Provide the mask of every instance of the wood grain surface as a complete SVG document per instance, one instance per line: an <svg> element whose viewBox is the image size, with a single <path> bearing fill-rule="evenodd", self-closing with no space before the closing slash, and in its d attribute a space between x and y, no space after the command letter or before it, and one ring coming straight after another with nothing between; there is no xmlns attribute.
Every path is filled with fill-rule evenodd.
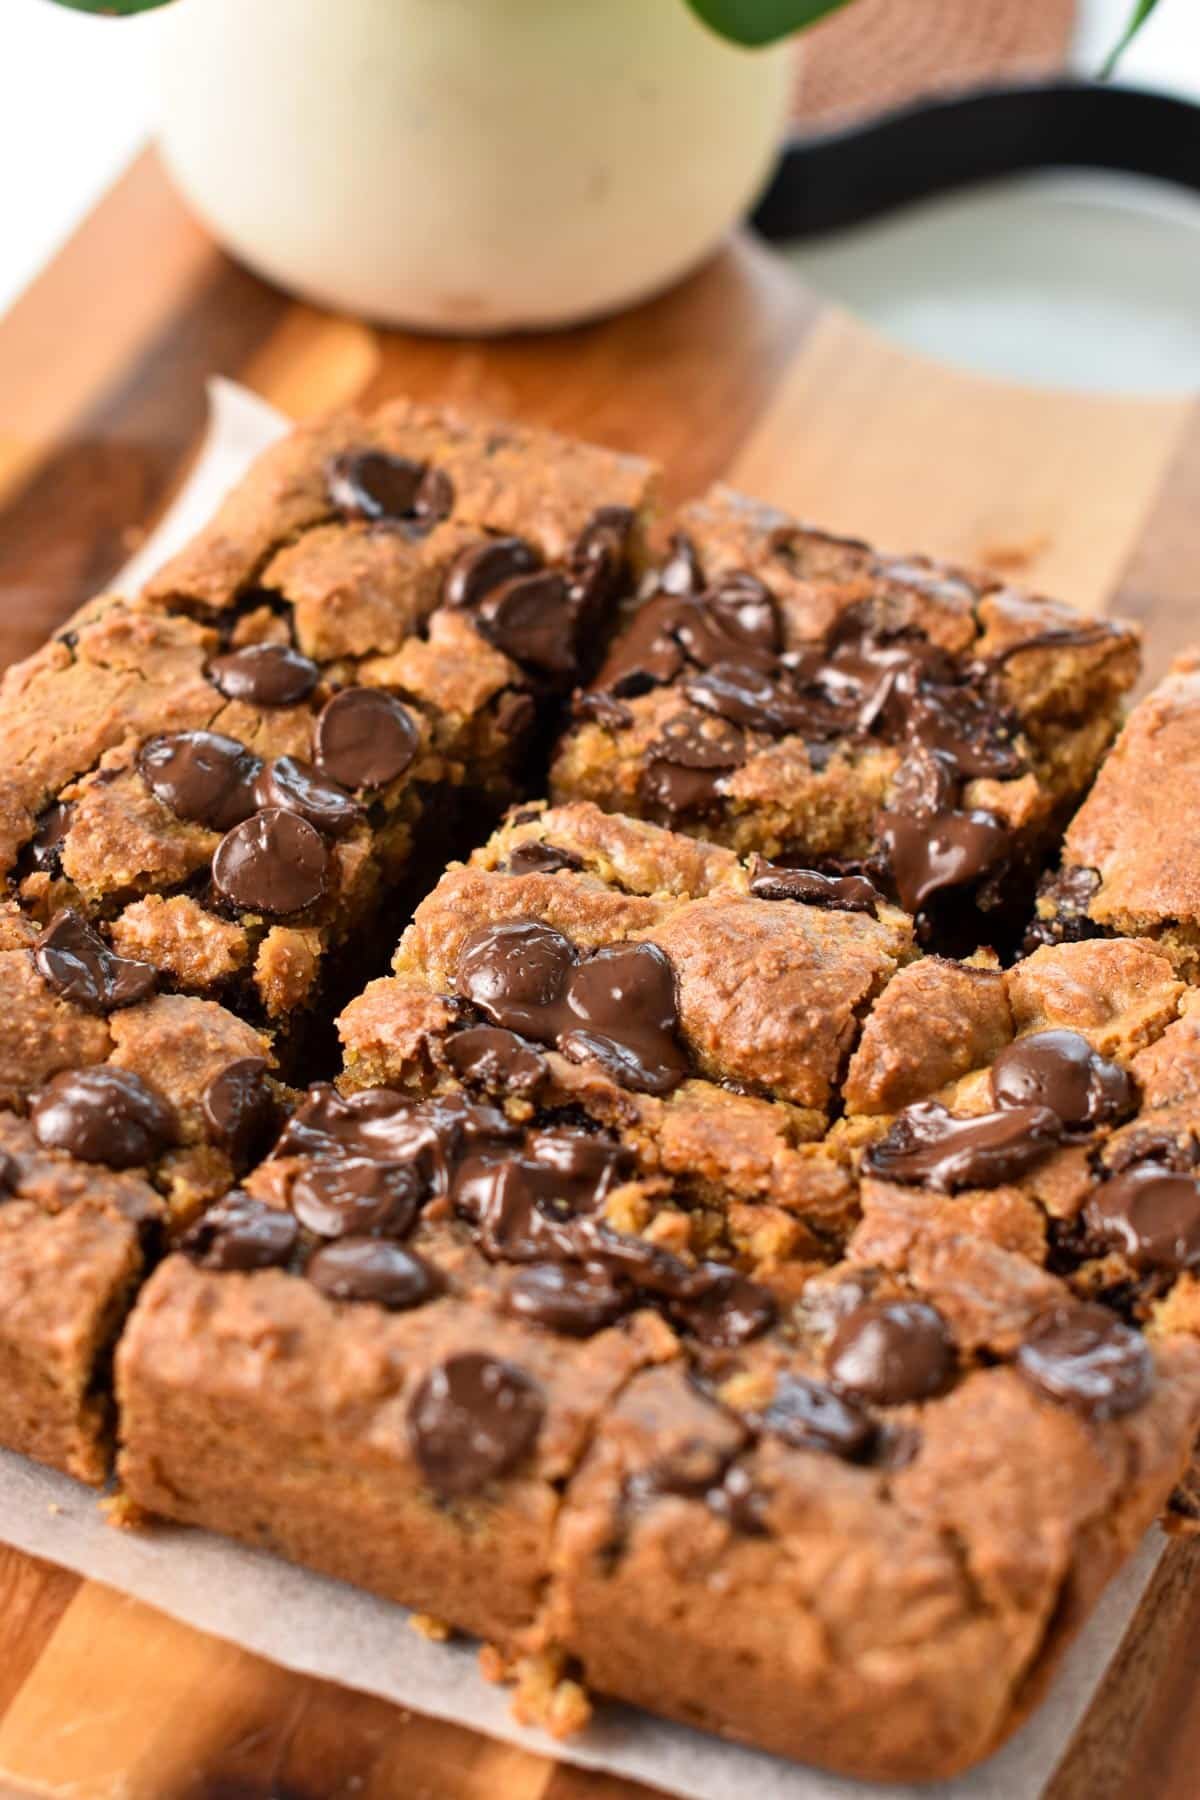
<svg viewBox="0 0 1200 1800"><path fill-rule="evenodd" d="M1130 401L1014 389L916 360L815 299L767 250L740 240L678 290L620 319L565 333L493 342L432 340L378 330L295 303L222 257L173 196L152 154L138 161L0 326L0 661L26 654L75 606L106 584L185 475L203 424L205 378L226 373L293 413L405 393L547 424L663 460L671 501L725 476L824 524L858 532L896 550L921 549L985 563L1087 608L1132 612L1148 629L1150 675L1200 627L1200 406L1189 400ZM381 1800L630 1800L647 1793L278 1669L98 1585L0 1548L0 1795L52 1794L79 1800ZM1192 1800L1200 1793L1200 1545L1180 1542L1168 1554L1104 1684L1048 1790L1048 1800Z"/></svg>

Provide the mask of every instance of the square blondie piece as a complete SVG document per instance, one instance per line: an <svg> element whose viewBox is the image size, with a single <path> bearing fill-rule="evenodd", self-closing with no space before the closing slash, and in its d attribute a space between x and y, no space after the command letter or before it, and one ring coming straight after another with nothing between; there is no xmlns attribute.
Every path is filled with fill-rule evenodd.
<svg viewBox="0 0 1200 1800"><path fill-rule="evenodd" d="M86 607L40 652L5 675L0 694L0 863L21 906L46 928L67 909L93 925L112 951L155 972L169 988L223 1001L294 1046L326 989L327 962L348 972L365 955L382 901L443 859L467 820L491 819L520 788L524 762L562 695L598 655L611 611L637 577L651 471L644 462L541 433L468 424L448 414L399 402L368 418L345 415L296 430L259 460L205 530L135 599L105 598Z"/></svg>
<svg viewBox="0 0 1200 1800"><path fill-rule="evenodd" d="M1200 976L1200 650L1190 649L1176 660L1168 676L1134 708L1115 746L1102 765L1093 788L1066 831L1060 868L1042 886L1028 942L1031 946L1103 934L1144 936L1156 940L1190 981Z"/></svg>
<svg viewBox="0 0 1200 1800"><path fill-rule="evenodd" d="M272 1076L270 1043L247 1023L214 1003L183 995L152 994L106 1016L57 992L41 975L33 948L12 943L0 952L0 995L6 1020L0 1049L0 1442L87 1481L101 1483L109 1471L113 1424L110 1367L113 1346L140 1285L166 1246L258 1156L277 1127L283 1093Z"/></svg>
<svg viewBox="0 0 1200 1800"><path fill-rule="evenodd" d="M490 1098L516 1118L580 1116L617 1133L644 1178L661 1177L690 1202L693 1231L731 1234L732 1247L755 1262L837 1243L853 1213L853 1192L820 1141L838 1106L841 1077L871 1004L914 953L912 921L859 878L828 880L744 863L734 852L584 804L521 808L464 866L452 867L416 911L395 955L393 976L374 981L341 1017L346 1088L388 1085L421 1095L457 1091Z"/></svg>
<svg viewBox="0 0 1200 1800"><path fill-rule="evenodd" d="M901 560L797 524L771 508L720 487L682 512L673 546L592 683L577 700L577 721L555 756L551 793L663 823L736 849L824 871L867 873L913 914L932 945L966 948L1011 940L1057 832L1082 795L1117 728L1120 702L1138 672L1137 633L921 558Z"/></svg>

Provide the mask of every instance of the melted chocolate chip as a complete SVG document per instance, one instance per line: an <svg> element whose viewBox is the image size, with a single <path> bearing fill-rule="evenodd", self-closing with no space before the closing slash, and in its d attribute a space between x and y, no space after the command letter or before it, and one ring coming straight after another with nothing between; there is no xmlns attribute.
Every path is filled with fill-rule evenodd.
<svg viewBox="0 0 1200 1800"><path fill-rule="evenodd" d="M513 580L537 572L541 566L541 556L531 544L518 537L511 536L492 539L465 549L452 562L445 578L443 596L445 604L453 608L474 609L494 590Z"/></svg>
<svg viewBox="0 0 1200 1800"><path fill-rule="evenodd" d="M658 573L657 588L666 594L694 596L704 589L703 573L694 544L684 533L672 534L669 543L669 554Z"/></svg>
<svg viewBox="0 0 1200 1800"><path fill-rule="evenodd" d="M358 687L343 690L328 701L316 720L314 739L316 761L323 774L346 789L379 788L394 780L410 766L419 748L420 735L411 715L398 700L381 688Z"/></svg>
<svg viewBox="0 0 1200 1800"><path fill-rule="evenodd" d="M456 1075L468 1085L479 1087L489 1092L518 1094L528 1097L536 1095L545 1084L549 1073L546 1061L537 1048L511 1031L491 1026L467 1027L447 1040L445 1051L447 1063Z"/></svg>
<svg viewBox="0 0 1200 1800"><path fill-rule="evenodd" d="M272 916L289 916L314 904L324 894L329 855L320 836L302 816L279 808L269 808L254 814L225 834L214 855L212 869L215 886L224 899L240 909Z"/></svg>
<svg viewBox="0 0 1200 1800"><path fill-rule="evenodd" d="M1174 1273L1200 1266L1200 1181L1194 1173L1177 1172L1154 1161L1142 1161L1102 1184L1090 1197L1082 1214L1088 1228L1103 1244L1121 1252L1137 1270L1162 1270Z"/></svg>
<svg viewBox="0 0 1200 1800"><path fill-rule="evenodd" d="M117 955L78 911L67 909L58 913L38 938L34 954L38 970L57 996L93 1012L104 1014L139 1002L152 991L158 975L151 964Z"/></svg>
<svg viewBox="0 0 1200 1800"><path fill-rule="evenodd" d="M478 1247L493 1260L528 1261L551 1257L573 1260L581 1254L581 1242L573 1229L575 1221L594 1212L609 1191L632 1173L631 1154L610 1140L570 1131L545 1132L532 1135L525 1154L517 1154L510 1144L484 1142L460 1164L450 1187L457 1212L471 1222Z"/></svg>
<svg viewBox="0 0 1200 1800"><path fill-rule="evenodd" d="M262 1149L277 1123L278 1107L267 1078L267 1063L261 1058L243 1058L230 1063L210 1080L203 1092L202 1109L212 1141L226 1152L237 1167L247 1166Z"/></svg>
<svg viewBox="0 0 1200 1800"><path fill-rule="evenodd" d="M841 1321L831 1342L827 1359L828 1373L837 1386L878 1405L894 1405L929 1398L946 1388L955 1367L954 1348L940 1314L933 1307L920 1302L895 1300L862 1304Z"/></svg>
<svg viewBox="0 0 1200 1800"><path fill-rule="evenodd" d="M0 1151L0 1199L12 1197L18 1190L20 1179L20 1167L15 1157L4 1151Z"/></svg>
<svg viewBox="0 0 1200 1800"><path fill-rule="evenodd" d="M1082 1131L1119 1122L1137 1108L1137 1089L1121 1066L1097 1053L1083 1036L1067 1029L1053 1029L1020 1037L998 1055L990 1075L995 1102L998 1107L1035 1105L1049 1107L1068 1129Z"/></svg>
<svg viewBox="0 0 1200 1800"><path fill-rule="evenodd" d="M843 911L875 914L882 897L866 878L852 875L832 876L811 869L786 867L755 856L751 869L750 892L754 897L771 901L791 900L810 905Z"/></svg>
<svg viewBox="0 0 1200 1800"><path fill-rule="evenodd" d="M177 1122L172 1106L132 1071L104 1065L62 1072L52 1078L34 1102L31 1113L35 1135L43 1148L64 1150L82 1161L103 1163L115 1169L149 1165L177 1140Z"/></svg>
<svg viewBox="0 0 1200 1800"><path fill-rule="evenodd" d="M254 796L258 809L280 808L298 815L324 835L335 838L345 835L363 816L362 809L342 787L324 778L308 763L287 756L274 759L265 765L255 784Z"/></svg>
<svg viewBox="0 0 1200 1800"><path fill-rule="evenodd" d="M457 972L460 990L498 1026L543 1041L557 1032L557 1012L575 961L575 951L567 938L550 926L530 920L478 927L466 936L458 957Z"/></svg>
<svg viewBox="0 0 1200 1800"><path fill-rule="evenodd" d="M46 808L40 817L28 852L33 869L56 876L61 873L63 846L71 826L72 809L68 804L56 802Z"/></svg>
<svg viewBox="0 0 1200 1800"><path fill-rule="evenodd" d="M1148 1398L1155 1381L1154 1360L1142 1336L1100 1306L1077 1304L1047 1316L1035 1326L1017 1352L1016 1369L1035 1389L1093 1419L1107 1419L1136 1409Z"/></svg>
<svg viewBox="0 0 1200 1800"><path fill-rule="evenodd" d="M321 671L316 663L287 645L265 643L250 645L215 658L209 665L208 676L226 698L268 707L293 705L306 697L316 684Z"/></svg>
<svg viewBox="0 0 1200 1800"><path fill-rule="evenodd" d="M790 733L819 735L822 719L810 702L790 694L782 684L765 671L742 663L720 662L683 681L683 691L692 704L744 729L779 737Z"/></svg>
<svg viewBox="0 0 1200 1800"><path fill-rule="evenodd" d="M670 819L705 813L720 805L723 779L745 760L745 743L741 733L733 726L709 725L683 713L665 722L661 737L647 747L640 782L642 796L650 808Z"/></svg>
<svg viewBox="0 0 1200 1800"><path fill-rule="evenodd" d="M518 1367L479 1352L466 1352L452 1357L429 1372L414 1393L408 1411L408 1433L413 1454L428 1483L439 1496L450 1499L472 1494L522 1461L535 1446L546 1408L538 1385Z"/></svg>
<svg viewBox="0 0 1200 1800"><path fill-rule="evenodd" d="M454 487L445 472L403 457L372 450L344 453L331 460L326 476L331 501L342 513L372 521L406 524L413 533L429 530L453 510Z"/></svg>
<svg viewBox="0 0 1200 1800"><path fill-rule="evenodd" d="M239 1190L233 1190L215 1205L185 1234L180 1244L181 1251L198 1266L212 1270L244 1272L287 1265L297 1247L299 1232L292 1214L268 1206Z"/></svg>
<svg viewBox="0 0 1200 1800"><path fill-rule="evenodd" d="M940 1102L930 1101L913 1104L900 1114L885 1136L870 1147L864 1162L869 1173L894 1182L928 1186L939 1192L954 1192L964 1188L995 1186L1019 1179L1061 1142L1062 1128L1058 1116L1045 1106L1016 1106L969 1118L956 1118Z"/></svg>
<svg viewBox="0 0 1200 1800"><path fill-rule="evenodd" d="M777 1305L770 1290L720 1265L706 1264L697 1273L708 1289L673 1309L677 1322L703 1344L716 1348L735 1348L759 1336L773 1324L777 1315Z"/></svg>
<svg viewBox="0 0 1200 1800"><path fill-rule="evenodd" d="M597 1061L619 1084L644 1092L664 1094L674 1089L688 1074L688 1059L679 1041L673 970L665 954L654 944L605 945L577 965L567 984L566 1001L568 1016L559 1022L557 1042L562 1053L571 1059Z"/></svg>
<svg viewBox="0 0 1200 1800"><path fill-rule="evenodd" d="M778 1377L771 1401L764 1409L744 1415L755 1430L775 1436L793 1448L829 1453L849 1461L859 1460L871 1451L877 1429L869 1414L852 1400L824 1384L796 1374L783 1373Z"/></svg>
<svg viewBox="0 0 1200 1800"><path fill-rule="evenodd" d="M502 872L517 875L581 870L584 866L581 858L574 852L546 841L530 838L516 845L502 867Z"/></svg>
<svg viewBox="0 0 1200 1800"><path fill-rule="evenodd" d="M911 913L919 913L936 896L948 890L973 886L996 871L1011 851L1011 833L998 817L982 809L959 811L950 809L927 817L892 810L881 815L879 831L880 848L887 861L901 905Z"/></svg>
<svg viewBox="0 0 1200 1800"><path fill-rule="evenodd" d="M254 786L262 766L261 759L236 740L213 732L199 730L156 735L142 743L136 759L141 775L155 797L180 818L225 832L243 821L255 810Z"/></svg>
<svg viewBox="0 0 1200 1800"><path fill-rule="evenodd" d="M548 676L569 676L576 667L574 610L566 578L558 571L542 571L514 579L491 591L475 609L476 624L484 636L514 662Z"/></svg>
<svg viewBox="0 0 1200 1800"><path fill-rule="evenodd" d="M392 1311L407 1310L423 1304L440 1293L442 1284L435 1270L420 1255L400 1245L369 1238L346 1238L318 1249L309 1261L304 1274L328 1299L371 1303Z"/></svg>
<svg viewBox="0 0 1200 1800"><path fill-rule="evenodd" d="M519 1271L509 1283L505 1302L510 1312L527 1321L570 1336L587 1337L618 1320L628 1305L628 1296L605 1269L550 1262L533 1264Z"/></svg>
<svg viewBox="0 0 1200 1800"><path fill-rule="evenodd" d="M450 1162L462 1152L463 1145L482 1139L516 1140L519 1131L498 1110L450 1095L419 1104L389 1089L366 1090L343 1099L329 1083L315 1084L282 1133L274 1152L278 1156L365 1156L381 1162L417 1162L428 1182L445 1192Z"/></svg>
<svg viewBox="0 0 1200 1800"><path fill-rule="evenodd" d="M292 1211L302 1225L322 1238L384 1234L397 1238L406 1235L415 1222L429 1188L418 1163L387 1163L365 1157L349 1157L313 1162L298 1173L291 1184L290 1201Z"/></svg>

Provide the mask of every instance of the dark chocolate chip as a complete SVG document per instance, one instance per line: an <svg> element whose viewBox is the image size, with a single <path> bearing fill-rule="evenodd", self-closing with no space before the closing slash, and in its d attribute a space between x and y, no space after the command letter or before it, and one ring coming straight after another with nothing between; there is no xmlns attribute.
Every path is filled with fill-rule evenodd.
<svg viewBox="0 0 1200 1800"><path fill-rule="evenodd" d="M332 503L345 514L373 521L401 522L434 521L448 513L453 503L453 491L447 479L431 480L432 473L425 464L376 450L348 451L332 459L327 470L328 489Z"/></svg>
<svg viewBox="0 0 1200 1800"><path fill-rule="evenodd" d="M197 730L157 735L146 740L138 750L137 763L141 774L154 796L181 818L224 832L246 819L255 809L254 785L262 766L261 759L236 740L210 731Z"/></svg>
<svg viewBox="0 0 1200 1800"><path fill-rule="evenodd" d="M31 1114L35 1135L43 1148L63 1150L84 1161L103 1163L116 1169L148 1165L177 1141L177 1120L170 1104L132 1071L101 1065L73 1071L63 1071L52 1078L34 1102Z"/></svg>
<svg viewBox="0 0 1200 1800"><path fill-rule="evenodd" d="M735 1348L759 1336L773 1324L777 1315L777 1305L770 1290L733 1271L716 1264L702 1265L700 1273L711 1282L707 1291L673 1309L674 1315L683 1328L705 1345L718 1348Z"/></svg>
<svg viewBox="0 0 1200 1800"><path fill-rule="evenodd" d="M1057 1114L1043 1106L1016 1106L967 1118L954 1117L939 1101L917 1102L900 1114L885 1136L869 1147L864 1164L869 1173L896 1182L928 1186L939 1192L954 1192L964 1188L992 1187L1018 1179L1049 1154L1062 1139L1062 1124Z"/></svg>
<svg viewBox="0 0 1200 1800"><path fill-rule="evenodd" d="M1052 1029L1020 1037L1000 1053L992 1068L991 1078L994 1101L998 1107L1036 1105L1050 1107L1068 1128L1084 1131L1118 1122L1137 1109L1137 1090L1130 1076L1116 1063L1100 1055L1081 1034L1065 1029Z"/></svg>
<svg viewBox="0 0 1200 1800"><path fill-rule="evenodd" d="M329 855L319 834L302 816L279 808L266 808L227 832L214 854L212 868L214 883L222 896L239 909L274 916L286 916L303 910L320 899L324 892Z"/></svg>
<svg viewBox="0 0 1200 1800"><path fill-rule="evenodd" d="M874 914L882 897L866 878L852 875L832 876L811 869L786 867L756 856L751 866L750 891L754 897L772 901L790 900L829 909Z"/></svg>
<svg viewBox="0 0 1200 1800"><path fill-rule="evenodd" d="M34 956L39 972L57 995L90 1011L103 1014L141 1002L152 990L158 975L152 964L118 955L77 911L67 908L56 915L37 940Z"/></svg>
<svg viewBox="0 0 1200 1800"><path fill-rule="evenodd" d="M304 1274L329 1299L371 1303L393 1311L407 1310L425 1303L441 1291L442 1283L434 1269L414 1252L398 1244L374 1238L346 1238L318 1249L309 1260Z"/></svg>
<svg viewBox="0 0 1200 1800"><path fill-rule="evenodd" d="M534 1447L544 1418L545 1403L538 1385L518 1367L480 1352L464 1352L433 1368L416 1389L408 1410L408 1431L413 1454L431 1488L444 1499L470 1495L523 1460Z"/></svg>
<svg viewBox="0 0 1200 1800"><path fill-rule="evenodd" d="M318 717L315 728L315 759L322 773L348 790L382 787L402 774L412 764L420 743L420 734L409 711L386 690L370 687L356 687L343 690L328 701Z"/></svg>
<svg viewBox="0 0 1200 1800"><path fill-rule="evenodd" d="M300 1237L296 1221L289 1212L268 1206L239 1190L233 1190L208 1210L184 1235L179 1248L192 1261L205 1269L244 1272L288 1265Z"/></svg>
<svg viewBox="0 0 1200 1800"><path fill-rule="evenodd" d="M743 763L746 750L744 738L738 728L719 722L707 724L691 714L679 714L665 722L661 736L647 747L640 782L642 796L651 809L670 819L702 814L720 805L724 778Z"/></svg>
<svg viewBox="0 0 1200 1800"><path fill-rule="evenodd" d="M455 504L455 491L450 477L444 470L432 466L426 469L418 488L414 507L416 524L420 530L427 531L450 515Z"/></svg>
<svg viewBox="0 0 1200 1800"><path fill-rule="evenodd" d="M0 1199L10 1198L17 1192L21 1175L20 1166L15 1157L4 1151L0 1151Z"/></svg>
<svg viewBox="0 0 1200 1800"><path fill-rule="evenodd" d="M519 665L549 676L569 676L576 669L575 610L565 576L558 571L547 570L517 577L490 591L474 608L477 627L488 640Z"/></svg>
<svg viewBox="0 0 1200 1800"><path fill-rule="evenodd" d="M841 1321L829 1346L827 1372L837 1386L878 1405L894 1405L928 1398L944 1390L955 1369L955 1350L940 1314L923 1302L892 1300L862 1304Z"/></svg>
<svg viewBox="0 0 1200 1800"><path fill-rule="evenodd" d="M277 807L299 815L323 835L335 838L345 835L363 816L362 808L342 787L322 776L307 762L285 756L274 759L265 765L255 785L254 794L259 809Z"/></svg>
<svg viewBox="0 0 1200 1800"><path fill-rule="evenodd" d="M465 1028L447 1040L445 1050L447 1064L465 1083L492 1092L533 1096L544 1086L549 1072L545 1059L537 1048L511 1031L490 1025Z"/></svg>
<svg viewBox="0 0 1200 1800"><path fill-rule="evenodd" d="M267 1064L263 1058L242 1058L230 1063L209 1081L202 1094L202 1109L212 1141L227 1153L236 1167L245 1167L264 1148L278 1121L278 1106L267 1077Z"/></svg>
<svg viewBox="0 0 1200 1800"><path fill-rule="evenodd" d="M576 959L573 946L559 931L538 921L526 920L477 927L465 937L456 963L460 991L498 1026L541 1040L546 1036L547 1014L557 1009Z"/></svg>
<svg viewBox="0 0 1200 1800"><path fill-rule="evenodd" d="M575 1230L576 1222L593 1214L606 1194L633 1171L630 1154L609 1139L565 1130L531 1135L525 1155L515 1153L510 1144L486 1142L456 1170L451 1192L457 1212L471 1221L476 1242L485 1255L495 1260L534 1261L549 1258L587 1260Z"/></svg>
<svg viewBox="0 0 1200 1800"><path fill-rule="evenodd" d="M678 1037L679 1024L673 969L665 953L656 944L640 943L604 946L576 966L566 985L566 1017L559 1026L558 1044L562 1053L573 1060L596 1060L618 1083L636 1090L661 1095L672 1091L688 1074L688 1057Z"/></svg>
<svg viewBox="0 0 1200 1800"><path fill-rule="evenodd" d="M871 1450L876 1436L876 1426L869 1414L852 1400L824 1384L799 1375L786 1373L779 1375L771 1401L763 1410L746 1415L753 1428L777 1437L793 1448L825 1452L850 1461L859 1460Z"/></svg>
<svg viewBox="0 0 1200 1800"><path fill-rule="evenodd" d="M324 1238L381 1234L401 1238L413 1227L429 1187L417 1162L388 1163L362 1156L313 1161L296 1175L291 1185L290 1203L295 1216L307 1229Z"/></svg>
<svg viewBox="0 0 1200 1800"><path fill-rule="evenodd" d="M507 1309L520 1318L564 1334L584 1338L615 1322L627 1308L628 1298L604 1268L549 1262L534 1264L517 1272L510 1282L506 1297Z"/></svg>
<svg viewBox="0 0 1200 1800"><path fill-rule="evenodd" d="M72 809L67 803L55 802L46 808L40 816L30 847L29 856L34 869L53 875L60 875L64 842L71 827Z"/></svg>
<svg viewBox="0 0 1200 1800"><path fill-rule="evenodd" d="M215 658L208 667L208 676L226 698L267 707L289 706L298 703L310 693L319 679L320 671L316 663L288 645L263 643L250 645Z"/></svg>
<svg viewBox="0 0 1200 1800"><path fill-rule="evenodd" d="M657 586L661 592L677 596L696 596L704 589L703 573L694 544L684 533L675 533L670 539L669 554L658 573Z"/></svg>
<svg viewBox="0 0 1200 1800"><path fill-rule="evenodd" d="M806 734L819 732L820 721L811 703L792 694L767 671L740 663L720 661L683 681L683 692L692 704L747 730L780 736L790 733Z"/></svg>
<svg viewBox="0 0 1200 1800"><path fill-rule="evenodd" d="M1082 1213L1087 1227L1104 1245L1121 1252L1136 1269L1177 1273L1200 1266L1200 1181L1194 1173L1174 1171L1154 1161L1142 1161L1095 1189Z"/></svg>
<svg viewBox="0 0 1200 1800"><path fill-rule="evenodd" d="M934 897L952 889L973 886L997 870L1012 849L1011 831L996 815L981 809L966 811L949 810L926 817L894 811L881 814L879 836L881 850L888 863L901 905L910 913L920 912Z"/></svg>
<svg viewBox="0 0 1200 1800"><path fill-rule="evenodd" d="M1025 1379L1041 1392L1091 1418L1106 1419L1132 1411L1144 1403L1154 1386L1155 1368L1152 1355L1142 1336L1099 1305L1076 1305L1051 1313L1032 1329L1017 1353L1016 1367Z"/></svg>
<svg viewBox="0 0 1200 1800"><path fill-rule="evenodd" d="M494 590L519 577L534 573L541 567L541 556L533 546L519 537L510 536L486 540L482 544L467 546L452 562L446 576L443 589L444 603L450 607L471 609L477 606Z"/></svg>
<svg viewBox="0 0 1200 1800"><path fill-rule="evenodd" d="M583 861L576 853L543 840L529 838L516 845L502 866L502 872L517 875L536 873L576 872L583 868Z"/></svg>

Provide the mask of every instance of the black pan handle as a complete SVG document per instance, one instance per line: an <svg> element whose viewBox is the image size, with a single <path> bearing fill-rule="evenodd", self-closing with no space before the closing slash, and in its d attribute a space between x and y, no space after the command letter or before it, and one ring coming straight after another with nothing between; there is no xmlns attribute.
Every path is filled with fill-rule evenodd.
<svg viewBox="0 0 1200 1800"><path fill-rule="evenodd" d="M751 217L754 228L769 241L792 241L854 225L896 207L967 185L1019 172L1062 166L1110 170L1156 177L1200 192L1200 106L1173 96L1087 82L1062 82L987 90L917 105L864 126L816 139L795 138L786 148L770 185Z"/></svg>

